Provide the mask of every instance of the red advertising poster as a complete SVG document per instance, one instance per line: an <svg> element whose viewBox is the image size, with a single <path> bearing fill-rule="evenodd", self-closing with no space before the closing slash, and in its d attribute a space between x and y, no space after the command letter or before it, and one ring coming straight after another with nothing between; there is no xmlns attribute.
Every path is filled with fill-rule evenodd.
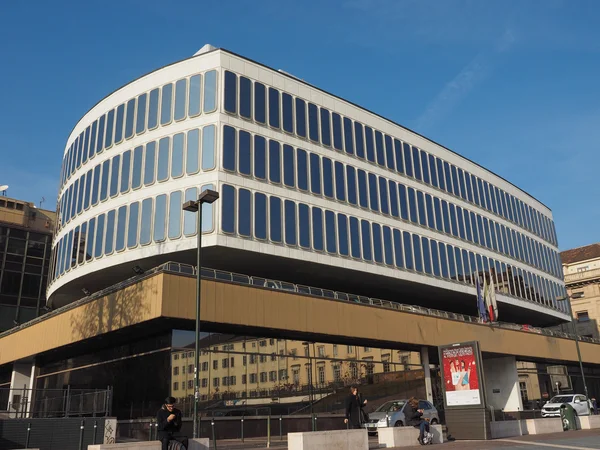
<svg viewBox="0 0 600 450"><path fill-rule="evenodd" d="M460 344L462 345L443 348L441 353L442 359L446 399L447 406L465 406L482 405L477 364L476 349L475 345L471 344Z"/></svg>

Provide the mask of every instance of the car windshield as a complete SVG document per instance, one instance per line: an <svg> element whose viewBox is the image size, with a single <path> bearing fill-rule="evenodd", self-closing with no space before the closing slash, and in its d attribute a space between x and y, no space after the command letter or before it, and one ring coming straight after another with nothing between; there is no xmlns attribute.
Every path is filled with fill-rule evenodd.
<svg viewBox="0 0 600 450"><path fill-rule="evenodd" d="M562 395L560 396L556 396L551 399L549 403L569 403L573 402L573 396L566 395Z"/></svg>
<svg viewBox="0 0 600 450"><path fill-rule="evenodd" d="M385 403L376 409L376 412L390 412L397 411L401 410L405 403L405 401L390 401Z"/></svg>

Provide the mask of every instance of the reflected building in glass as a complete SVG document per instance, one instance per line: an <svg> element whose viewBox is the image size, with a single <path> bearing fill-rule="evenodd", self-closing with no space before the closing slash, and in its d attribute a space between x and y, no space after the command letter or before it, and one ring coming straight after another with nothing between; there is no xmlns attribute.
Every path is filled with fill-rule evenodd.
<svg viewBox="0 0 600 450"><path fill-rule="evenodd" d="M79 298L82 288L93 292L130 277L134 266L149 269L169 260L194 264L197 228L194 214L182 211L182 205L207 188L216 189L222 197L213 205L205 205L203 221L203 266L476 316L475 279L495 287L502 321L545 326L568 320L566 306L555 302L565 291L552 213L547 206L496 174L417 133L284 72L277 71L226 50L205 46L196 55L138 78L99 101L73 128L65 147L58 201L58 219L48 293L52 306L61 306Z"/></svg>

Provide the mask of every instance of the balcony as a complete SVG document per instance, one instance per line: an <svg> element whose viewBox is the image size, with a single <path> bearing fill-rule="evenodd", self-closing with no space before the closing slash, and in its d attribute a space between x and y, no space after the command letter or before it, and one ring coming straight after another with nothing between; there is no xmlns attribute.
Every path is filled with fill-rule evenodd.
<svg viewBox="0 0 600 450"><path fill-rule="evenodd" d="M570 274L564 276L567 287L571 285L578 284L585 284L591 282L595 280L600 280L600 269L593 269Z"/></svg>

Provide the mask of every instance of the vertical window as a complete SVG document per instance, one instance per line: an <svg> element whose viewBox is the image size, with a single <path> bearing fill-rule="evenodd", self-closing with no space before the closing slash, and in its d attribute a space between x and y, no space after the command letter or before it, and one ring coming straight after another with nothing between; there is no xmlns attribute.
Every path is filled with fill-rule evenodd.
<svg viewBox="0 0 600 450"><path fill-rule="evenodd" d="M325 215L325 228L326 244L326 248L327 252L333 254L337 253L337 245L336 230L335 215L332 211L326 210Z"/></svg>
<svg viewBox="0 0 600 450"><path fill-rule="evenodd" d="M434 212L433 199L431 195L426 193L425 197L425 201L427 214L427 226L432 229L435 229L435 217Z"/></svg>
<svg viewBox="0 0 600 450"><path fill-rule="evenodd" d="M197 214L189 211L183 211L183 234L186 236L194 236L197 232ZM184 198L183 200L184 204L189 201L196 201L198 197L198 193L197 188L189 188L185 190ZM142 218L142 228L143 226L143 216Z"/></svg>
<svg viewBox="0 0 600 450"><path fill-rule="evenodd" d="M240 76L240 93L239 112L241 117L248 119L252 119L252 84L251 80L243 76Z"/></svg>
<svg viewBox="0 0 600 450"><path fill-rule="evenodd" d="M319 122L318 111L318 107L311 103L308 104L309 124L309 139L315 142L319 142L319 128L318 124Z"/></svg>
<svg viewBox="0 0 600 450"><path fill-rule="evenodd" d="M131 162L131 151L129 150L124 152L122 157L121 174L120 192L123 193L127 192L129 189L130 180Z"/></svg>
<svg viewBox="0 0 600 450"><path fill-rule="evenodd" d="M345 179L344 166L342 162L336 161L335 164L335 175L336 195L336 199L339 201L346 202L345 187Z"/></svg>
<svg viewBox="0 0 600 450"><path fill-rule="evenodd" d="M114 133L114 143L120 143L123 138L123 130L125 111L125 104L122 104L117 107L116 113L116 117Z"/></svg>
<svg viewBox="0 0 600 450"><path fill-rule="evenodd" d="M349 256L348 237L348 221L347 216L342 214L338 214L337 219L338 227L338 231L339 253L343 256Z"/></svg>
<svg viewBox="0 0 600 450"><path fill-rule="evenodd" d="M143 152L143 147L139 146L134 149L133 163L132 174L132 189L136 189L142 186L142 174Z"/></svg>
<svg viewBox="0 0 600 450"><path fill-rule="evenodd" d="M254 135L254 175L257 179L266 180L266 140L262 136Z"/></svg>
<svg viewBox="0 0 600 450"><path fill-rule="evenodd" d="M413 250L415 266L415 270L418 272L423 272L423 260L421 246L421 240L419 236L415 234L412 235L413 245Z"/></svg>
<svg viewBox="0 0 600 450"><path fill-rule="evenodd" d="M107 199L108 195L109 180L110 170L110 160L105 160L102 165L102 179L100 193L100 200L103 201Z"/></svg>
<svg viewBox="0 0 600 450"><path fill-rule="evenodd" d="M282 93L282 102L283 124L283 130L289 133L294 133L293 103L293 99L292 96L286 93Z"/></svg>
<svg viewBox="0 0 600 450"><path fill-rule="evenodd" d="M404 268L404 256L402 238L402 232L397 229L393 229L393 240L395 260L395 265L400 268Z"/></svg>
<svg viewBox="0 0 600 450"><path fill-rule="evenodd" d="M176 121L183 120L186 116L187 83L187 79L184 79L177 80L175 88L175 108L174 117Z"/></svg>
<svg viewBox="0 0 600 450"><path fill-rule="evenodd" d="M295 158L294 149L291 145L284 144L283 149L283 161L284 181L284 185L292 188L295 187Z"/></svg>
<svg viewBox="0 0 600 450"><path fill-rule="evenodd" d="M140 244L145 245L150 243L152 238L151 232L152 226L152 220L153 204L151 198L148 198L142 201L142 210L140 224ZM193 189L193 190L195 194L195 189Z"/></svg>
<svg viewBox="0 0 600 450"><path fill-rule="evenodd" d="M83 207L84 209L88 209L90 205L91 196L92 180L92 170L90 170L86 173L85 180L85 188L84 203Z"/></svg>
<svg viewBox="0 0 600 450"><path fill-rule="evenodd" d="M169 239L178 239L181 235L181 227L182 205L182 195L181 191L175 191L170 194L169 212L168 235Z"/></svg>
<svg viewBox="0 0 600 450"><path fill-rule="evenodd" d="M418 218L416 194L415 190L413 188L409 187L407 190L408 198L408 203L410 215L410 220L414 223L419 223Z"/></svg>
<svg viewBox="0 0 600 450"><path fill-rule="evenodd" d="M389 195L391 214L394 217L399 218L398 195L396 183L389 179L388 185L389 189Z"/></svg>
<svg viewBox="0 0 600 450"><path fill-rule="evenodd" d="M451 203L450 205L449 203L450 222L451 226L451 231L452 235L458 237L459 235L457 227L457 218L456 209L455 205Z"/></svg>
<svg viewBox="0 0 600 450"><path fill-rule="evenodd" d="M158 164L157 179L159 182L166 181L169 177L169 170L170 148L170 137L165 137L159 141Z"/></svg>
<svg viewBox="0 0 600 450"><path fill-rule="evenodd" d="M368 208L368 198L367 177L366 172L360 169L357 172L358 178L359 196L359 200L360 206L364 208Z"/></svg>
<svg viewBox="0 0 600 450"><path fill-rule="evenodd" d="M321 130L321 140L324 146L331 146L331 135L330 118L330 114L328 110L324 108L320 108Z"/></svg>
<svg viewBox="0 0 600 450"><path fill-rule="evenodd" d="M160 242L165 240L166 236L166 215L167 201L166 196L167 195L163 194L156 197L155 208L154 221L153 238L155 242Z"/></svg>
<svg viewBox="0 0 600 450"><path fill-rule="evenodd" d="M114 113L114 109L108 112L106 122L105 142L104 149L109 148L111 145L112 147L113 139Z"/></svg>
<svg viewBox="0 0 600 450"><path fill-rule="evenodd" d="M383 254L381 228L380 224L372 223L373 243L373 253L375 262L382 264L383 262Z"/></svg>
<svg viewBox="0 0 600 450"><path fill-rule="evenodd" d="M139 214L139 202L135 202L130 205L129 210L129 217L127 239L127 247L132 248L136 247L138 243L138 236Z"/></svg>
<svg viewBox="0 0 600 450"><path fill-rule="evenodd" d="M320 196L321 192L321 177L320 158L318 154L310 153L310 158L311 192Z"/></svg>
<svg viewBox="0 0 600 450"><path fill-rule="evenodd" d="M365 158L364 137L363 128L362 124L358 122L354 122L355 148L356 146L356 156L363 159Z"/></svg>
<svg viewBox="0 0 600 450"><path fill-rule="evenodd" d="M396 170L396 166L394 156L394 150L392 138L388 135L385 135L385 142L386 160L387 168L391 170Z"/></svg>
<svg viewBox="0 0 600 450"><path fill-rule="evenodd" d="M361 220L362 249L363 257L364 260L371 261L372 259L371 232L371 228L369 222L365 220Z"/></svg>
<svg viewBox="0 0 600 450"><path fill-rule="evenodd" d="M186 160L185 166L186 168L186 174L191 175L197 173L199 170L199 163L200 141L200 129L192 129L187 132Z"/></svg>
<svg viewBox="0 0 600 450"><path fill-rule="evenodd" d="M374 140L373 131L370 127L366 126L364 128L366 147L367 160L371 162L375 163L375 155Z"/></svg>
<svg viewBox="0 0 600 450"><path fill-rule="evenodd" d="M279 142L273 140L269 140L269 180L274 183L281 184L281 151Z"/></svg>
<svg viewBox="0 0 600 450"><path fill-rule="evenodd" d="M264 85L255 81L254 86L254 117L257 122L265 124L266 122L266 89Z"/></svg>
<svg viewBox="0 0 600 450"><path fill-rule="evenodd" d="M425 273L432 275L433 274L431 257L430 251L429 240L422 236L421 240L423 260L423 264Z"/></svg>
<svg viewBox="0 0 600 450"><path fill-rule="evenodd" d="M419 191L417 191L417 203L419 214L419 224L423 226L427 226L426 213L425 203L424 196L423 192Z"/></svg>
<svg viewBox="0 0 600 450"><path fill-rule="evenodd" d="M266 195L261 193L254 193L254 234L257 239L266 240L267 238L267 214Z"/></svg>
<svg viewBox="0 0 600 450"><path fill-rule="evenodd" d="M434 276L439 277L441 274L441 269L440 265L438 249L438 245L437 241L431 239L430 243L431 259L431 263L433 274Z"/></svg>
<svg viewBox="0 0 600 450"><path fill-rule="evenodd" d="M118 209L117 216L117 229L115 245L115 251L121 251L125 249L126 230L127 214L127 206L123 206Z"/></svg>
<svg viewBox="0 0 600 450"><path fill-rule="evenodd" d="M216 159L215 150L216 142L215 135L216 125L208 125L203 128L202 133L202 170L211 170L215 168L215 163Z"/></svg>
<svg viewBox="0 0 600 450"><path fill-rule="evenodd" d="M415 266L413 258L412 249L412 241L411 234L407 232L403 232L403 239L404 255L405 265L406 269L411 270L415 270Z"/></svg>
<svg viewBox="0 0 600 450"><path fill-rule="evenodd" d="M347 190L348 202L353 205L357 205L357 195L356 178L355 169L351 166L346 166Z"/></svg>
<svg viewBox="0 0 600 450"><path fill-rule="evenodd" d="M422 178L425 183L430 184L430 176L428 158L428 154L425 152L421 150L420 153L421 164L422 170Z"/></svg>
<svg viewBox="0 0 600 450"><path fill-rule="evenodd" d="M381 166L385 167L385 151L384 147L383 134L379 131L375 130L375 139L376 151L377 163Z"/></svg>
<svg viewBox="0 0 600 450"><path fill-rule="evenodd" d="M243 175L251 176L251 134L245 131L240 130L239 133L239 172Z"/></svg>
<svg viewBox="0 0 600 450"><path fill-rule="evenodd" d="M111 167L111 173L110 196L114 197L118 194L120 165L120 154L112 158Z"/></svg>
<svg viewBox="0 0 600 450"><path fill-rule="evenodd" d="M237 153L236 150L236 130L232 127L225 125L223 129L223 168L232 172L236 170Z"/></svg>
<svg viewBox="0 0 600 450"><path fill-rule="evenodd" d="M282 219L281 214L282 206L281 201L278 197L271 196L269 200L269 206L270 240L274 242L282 242Z"/></svg>
<svg viewBox="0 0 600 450"><path fill-rule="evenodd" d="M147 127L150 131L158 126L159 100L160 95L160 91L158 88L150 91L149 102L148 119L148 125Z"/></svg>
<svg viewBox="0 0 600 450"><path fill-rule="evenodd" d="M350 118L344 117L343 121L344 131L344 138L345 152L349 154L354 154L353 131L352 122Z"/></svg>
<svg viewBox="0 0 600 450"><path fill-rule="evenodd" d="M313 246L314 250L320 251L324 251L323 234L323 213L321 209L313 207L312 210L312 220L313 242Z"/></svg>
<svg viewBox="0 0 600 450"><path fill-rule="evenodd" d="M387 226L383 226L383 238L384 260L385 264L390 266L394 266L394 257L393 248L392 233L391 229Z"/></svg>
<svg viewBox="0 0 600 450"><path fill-rule="evenodd" d="M310 249L310 216L310 209L308 205L300 203L299 205L299 209L298 213L299 217L299 245L304 248Z"/></svg>
<svg viewBox="0 0 600 450"><path fill-rule="evenodd" d="M98 204L99 198L99 193L101 177L100 176L101 165L97 165L94 169L93 176L93 183L91 199L91 203L94 205Z"/></svg>
<svg viewBox="0 0 600 450"><path fill-rule="evenodd" d="M251 237L252 235L251 222L252 224L252 196L251 192L247 189L240 188L238 191L238 234L245 237Z"/></svg>
<svg viewBox="0 0 600 450"><path fill-rule="evenodd" d="M202 75L195 75L190 78L189 94L188 101L188 116L193 117L199 115L201 111L201 93Z"/></svg>
<svg viewBox="0 0 600 450"><path fill-rule="evenodd" d="M361 241L360 236L359 223L358 219L354 217L350 217L350 227L351 249L352 257L357 259L361 259Z"/></svg>
<svg viewBox="0 0 600 450"><path fill-rule="evenodd" d="M96 144L96 154L98 154L102 152L103 148L105 133L105 120L106 116L104 115L100 117L99 121L98 130L98 134Z"/></svg>
<svg viewBox="0 0 600 450"><path fill-rule="evenodd" d="M329 198L333 198L333 168L331 159L324 157L322 158L323 172L323 192L325 196Z"/></svg>
<svg viewBox="0 0 600 450"><path fill-rule="evenodd" d="M153 184L155 180L155 170L156 148L156 142L149 142L146 146L144 165L144 185L147 186Z"/></svg>
<svg viewBox="0 0 600 450"><path fill-rule="evenodd" d="M333 135L333 145L336 150L343 151L342 130L342 125L341 116L336 113L332 113Z"/></svg>
<svg viewBox="0 0 600 450"><path fill-rule="evenodd" d="M107 213L106 218L106 231L104 247L104 254L106 255L111 254L114 250L114 242L115 220L115 210L112 210Z"/></svg>
<svg viewBox="0 0 600 450"><path fill-rule="evenodd" d="M94 257L99 259L103 253L104 235L105 215L101 214L97 219L97 224L95 244ZM77 244L75 244L74 250L77 251ZM72 254L76 254L75 252ZM75 262L75 260L72 261Z"/></svg>
<svg viewBox="0 0 600 450"><path fill-rule="evenodd" d="M370 206L371 210L379 212L378 192L377 187L377 178L375 174L369 172L368 176L369 186L369 194Z"/></svg>
<svg viewBox="0 0 600 450"><path fill-rule="evenodd" d="M235 190L232 186L224 184L222 187L223 193L223 198L221 202L221 209L222 213L221 226L223 232L232 234L235 233L235 219L236 205Z"/></svg>
<svg viewBox="0 0 600 450"><path fill-rule="evenodd" d="M162 87L161 117L160 124L165 125L171 122L172 118L172 107L173 85L170 83Z"/></svg>
<svg viewBox="0 0 600 450"><path fill-rule="evenodd" d="M398 183L398 195L400 207L400 217L405 220L409 220L409 209L406 188L403 184Z"/></svg>
<svg viewBox="0 0 600 450"><path fill-rule="evenodd" d="M296 204L292 201L286 199L284 203L285 221L285 243L288 245L297 245L296 232Z"/></svg>
<svg viewBox="0 0 600 450"><path fill-rule="evenodd" d="M436 159L433 155L429 154L428 156L430 173L431 177L431 183L435 188L439 187L437 170L436 169Z"/></svg>
<svg viewBox="0 0 600 450"><path fill-rule="evenodd" d="M203 109L205 113L212 112L216 110L217 85L217 73L214 69L205 74L204 79L204 102Z"/></svg>
<svg viewBox="0 0 600 450"><path fill-rule="evenodd" d="M86 254L85 258L87 262L93 259L94 255L95 231L96 219L92 218L89 222L88 229L88 233L86 237L87 238L86 243ZM70 262L72 251L71 254L67 254ZM71 235L69 235L69 241L71 241Z"/></svg>
<svg viewBox="0 0 600 450"><path fill-rule="evenodd" d="M269 97L269 126L276 128L280 128L280 99L279 90L269 87L268 93Z"/></svg>
<svg viewBox="0 0 600 450"><path fill-rule="evenodd" d="M297 98L295 99L296 125L296 134L301 137L306 137L306 104L303 99Z"/></svg>
<svg viewBox="0 0 600 450"><path fill-rule="evenodd" d="M224 78L225 91L224 96L224 105L225 111L234 114L237 112L237 75L229 71L225 71Z"/></svg>
<svg viewBox="0 0 600 450"><path fill-rule="evenodd" d="M127 113L126 117L125 136L127 139L131 138L134 134L135 107L136 103L136 99L132 99L127 102Z"/></svg>

